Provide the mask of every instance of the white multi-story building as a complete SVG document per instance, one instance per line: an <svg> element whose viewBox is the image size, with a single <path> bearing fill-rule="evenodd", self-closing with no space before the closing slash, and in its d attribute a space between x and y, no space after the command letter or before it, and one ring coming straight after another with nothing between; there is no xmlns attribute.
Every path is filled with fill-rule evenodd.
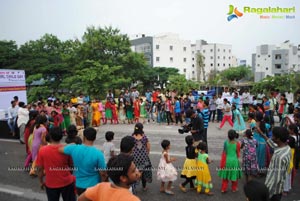
<svg viewBox="0 0 300 201"><path fill-rule="evenodd" d="M191 42L187 40L181 40L177 34L173 34L167 33L169 34L163 34L152 37L143 35L136 35L136 39L131 38L132 50L140 53L144 53L145 58L150 66L155 67L170 67L177 68L181 74L185 75L186 79L191 79L191 73L192 75L191 66Z"/></svg>
<svg viewBox="0 0 300 201"><path fill-rule="evenodd" d="M208 78L210 74L214 74L218 72L222 71L231 67L236 67L237 65L237 61L236 57L232 55L232 47L231 45L212 43L207 43L206 41L200 40L195 42L197 43L192 45L192 66L198 68L196 69L200 70L197 66L197 54L201 53L204 59L204 68L200 74L200 80L205 82Z"/></svg>
<svg viewBox="0 0 300 201"><path fill-rule="evenodd" d="M169 34L163 34L152 37L147 36L143 35L136 35L135 37L131 37L132 50L140 53L144 53L146 59L149 65L153 67L173 67L178 69L180 73L185 75L186 79L204 81L208 80L208 76L213 72L215 73L237 65L237 60L232 54L232 46L230 45L218 44L214 43L209 45L206 41L200 40L193 44L188 40L184 40L179 38L177 34ZM197 68L197 56L200 52L203 56L204 60L204 66L201 70L200 77L199 80L197 76L197 71L201 68Z"/></svg>
<svg viewBox="0 0 300 201"><path fill-rule="evenodd" d="M300 70L300 45L296 46L287 41L278 46L274 45L261 45L256 47L256 53L252 55L252 69L255 75L255 82L259 81L268 76L280 75L286 73L296 72Z"/></svg>
<svg viewBox="0 0 300 201"><path fill-rule="evenodd" d="M186 78L187 79L191 79L191 42L187 40L184 40L180 39L178 35L174 34L164 34L153 37L153 66L156 67L173 67L178 69L180 74L185 74Z"/></svg>

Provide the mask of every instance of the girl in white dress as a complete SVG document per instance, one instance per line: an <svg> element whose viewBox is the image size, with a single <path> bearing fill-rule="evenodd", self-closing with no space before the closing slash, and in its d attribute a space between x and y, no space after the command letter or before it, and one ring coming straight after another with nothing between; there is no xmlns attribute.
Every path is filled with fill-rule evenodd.
<svg viewBox="0 0 300 201"><path fill-rule="evenodd" d="M172 163L173 162L177 159L176 158L170 157L169 154L170 146L171 148L170 141L168 140L163 140L161 143L161 145L163 149L162 155L160 160L157 172L157 179L162 181L161 182L160 192L165 192L165 193L170 195L174 195L174 192L171 191L172 182L176 180L177 178L177 172L175 168ZM166 189L165 188L165 183L168 182Z"/></svg>

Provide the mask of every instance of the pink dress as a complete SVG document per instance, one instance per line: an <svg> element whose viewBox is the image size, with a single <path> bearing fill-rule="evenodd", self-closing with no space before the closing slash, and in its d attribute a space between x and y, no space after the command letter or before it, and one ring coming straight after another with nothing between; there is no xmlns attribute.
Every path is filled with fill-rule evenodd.
<svg viewBox="0 0 300 201"><path fill-rule="evenodd" d="M45 127L44 126L40 126L38 129L34 129L33 133L34 135L32 145L32 157L33 161L36 159L40 146L42 142L42 133L45 133L47 131Z"/></svg>

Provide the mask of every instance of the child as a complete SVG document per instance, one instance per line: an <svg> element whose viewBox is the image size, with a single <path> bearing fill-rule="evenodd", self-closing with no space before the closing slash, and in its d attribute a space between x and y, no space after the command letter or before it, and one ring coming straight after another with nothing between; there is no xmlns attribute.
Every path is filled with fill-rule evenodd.
<svg viewBox="0 0 300 201"><path fill-rule="evenodd" d="M82 139L78 136L78 132L76 126L74 125L70 125L67 129L67 138L65 139L65 143L70 144L72 143L77 144L82 144Z"/></svg>
<svg viewBox="0 0 300 201"><path fill-rule="evenodd" d="M120 102L118 110L118 115L121 123L122 122L123 124L127 123L125 122L126 118L126 115L125 106L123 102Z"/></svg>
<svg viewBox="0 0 300 201"><path fill-rule="evenodd" d="M70 113L69 109L67 108L68 106L69 105L65 104L64 103L62 111L63 119L64 119L62 123L63 130L64 134L68 128L71 124Z"/></svg>
<svg viewBox="0 0 300 201"><path fill-rule="evenodd" d="M111 124L113 124L112 116L112 112L111 105L112 105L110 100L109 99L108 97L107 100L105 104L105 124L106 124L108 119L109 120L111 121Z"/></svg>
<svg viewBox="0 0 300 201"><path fill-rule="evenodd" d="M253 140L253 134L251 130L249 129L247 129L245 133L245 137L247 137L241 140L241 150L243 147L243 159L242 166L244 173L246 177L246 182L250 181L252 176L254 176L258 174L258 168L256 152L257 142L254 138Z"/></svg>
<svg viewBox="0 0 300 201"><path fill-rule="evenodd" d="M140 118L142 123L143 121L143 125L145 123L145 119L147 116L147 112L145 106L145 100L144 102L142 98L140 98Z"/></svg>
<svg viewBox="0 0 300 201"><path fill-rule="evenodd" d="M126 115L128 120L128 124L133 124L133 108L130 102L128 101L125 102L126 111Z"/></svg>
<svg viewBox="0 0 300 201"><path fill-rule="evenodd" d="M115 147L112 141L114 138L114 132L110 131L107 131L105 135L106 141L105 143L104 141L103 147L106 165L110 158L112 158L115 154L114 155L115 149Z"/></svg>
<svg viewBox="0 0 300 201"><path fill-rule="evenodd" d="M161 143L161 145L163 149L162 155L160 160L157 172L157 179L162 181L161 182L160 192L165 192L165 193L170 195L174 195L174 192L171 191L172 182L176 180L177 178L177 172L175 168L172 163L173 162L177 159L174 158L169 156L170 145L170 141L168 140L163 140ZM166 188L165 190L165 182L169 182Z"/></svg>
<svg viewBox="0 0 300 201"><path fill-rule="evenodd" d="M196 110L199 112L199 117L203 119L204 128L203 137L204 139L202 140L206 143L207 149L208 152L207 137L207 131L209 123L209 111L208 107L209 105L209 101L207 100L203 102L203 108L200 112L200 110Z"/></svg>
<svg viewBox="0 0 300 201"><path fill-rule="evenodd" d="M200 142L198 146L197 147L198 151L197 164L197 174L195 183L197 188L197 193L200 193L203 186L205 189L205 194L208 195L213 195L213 193L209 191L212 188L211 177L208 165L211 162L206 152L207 150L207 146L205 142Z"/></svg>
<svg viewBox="0 0 300 201"><path fill-rule="evenodd" d="M189 135L185 137L185 141L187 145L185 148L186 152L186 157L181 174L181 178L185 178L186 179L185 182L181 183L178 187L182 190L180 191L186 192L186 190L185 185L189 183L191 189L195 189L194 188L193 178L194 180L196 177L196 159L195 161L196 155L195 148L193 145L193 139L192 135Z"/></svg>
<svg viewBox="0 0 300 201"><path fill-rule="evenodd" d="M224 142L224 147L220 165L220 168L218 172L218 176L222 178L222 187L221 192L223 193L227 192L228 182L231 181L232 183L232 192L236 192L238 189L237 190L238 184L238 179L240 179L242 175L240 168L239 160L238 160L240 153L240 144L239 142L234 139L236 139L238 135L235 131L231 129L231 130L228 131L228 138L229 139Z"/></svg>
<svg viewBox="0 0 300 201"><path fill-rule="evenodd" d="M134 119L135 123L138 123L139 122L140 114L140 101L138 97L136 97L134 103L133 102L134 106Z"/></svg>
<svg viewBox="0 0 300 201"><path fill-rule="evenodd" d="M119 124L118 117L117 107L114 100L111 102L112 117L112 120L114 124Z"/></svg>

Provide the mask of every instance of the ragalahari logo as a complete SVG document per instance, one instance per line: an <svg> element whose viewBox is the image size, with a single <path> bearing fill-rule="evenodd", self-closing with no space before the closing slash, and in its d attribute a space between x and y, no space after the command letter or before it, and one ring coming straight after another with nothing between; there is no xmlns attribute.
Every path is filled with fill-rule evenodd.
<svg viewBox="0 0 300 201"><path fill-rule="evenodd" d="M243 13L239 12L236 7L232 6L234 5L229 5L229 12L226 14L228 15L227 20L230 21L235 18L242 17L243 15Z"/></svg>

